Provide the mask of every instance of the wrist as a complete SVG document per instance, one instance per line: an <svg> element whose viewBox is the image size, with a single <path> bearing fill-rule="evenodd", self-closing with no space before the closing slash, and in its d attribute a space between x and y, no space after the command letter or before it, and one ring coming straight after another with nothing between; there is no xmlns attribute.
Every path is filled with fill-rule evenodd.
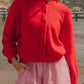
<svg viewBox="0 0 84 84"><path fill-rule="evenodd" d="M17 62L18 60L17 61L16 57L12 57L12 58L11 60L12 64Z"/></svg>

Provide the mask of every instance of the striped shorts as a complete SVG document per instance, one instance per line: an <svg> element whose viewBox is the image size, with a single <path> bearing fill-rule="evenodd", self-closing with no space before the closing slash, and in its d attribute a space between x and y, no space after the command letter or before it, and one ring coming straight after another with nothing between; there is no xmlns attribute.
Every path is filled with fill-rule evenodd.
<svg viewBox="0 0 84 84"><path fill-rule="evenodd" d="M22 67L17 73L17 78L15 82L15 84L71 84L70 79L70 74L68 64L64 56L57 62L53 62L49 63L51 62L46 63L48 62L43 63L39 62L31 62L25 63L25 64L32 69L28 70L30 69L26 69Z"/></svg>

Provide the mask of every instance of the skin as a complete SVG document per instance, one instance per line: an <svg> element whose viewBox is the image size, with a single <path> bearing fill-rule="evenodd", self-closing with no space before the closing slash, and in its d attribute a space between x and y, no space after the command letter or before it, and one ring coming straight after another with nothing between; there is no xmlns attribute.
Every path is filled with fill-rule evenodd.
<svg viewBox="0 0 84 84"><path fill-rule="evenodd" d="M17 62L19 61L15 59L17 58L13 57L11 60L13 66L16 70L17 71L18 71L23 67L27 69L32 69L26 65L22 62ZM59 0L59 1L60 1L61 0Z"/></svg>
<svg viewBox="0 0 84 84"><path fill-rule="evenodd" d="M19 71L22 67L23 69L23 67L27 69L31 69L31 68L27 66L27 65L22 62L20 62L17 60L16 59L14 56L11 60L13 67L17 70L15 71Z"/></svg>

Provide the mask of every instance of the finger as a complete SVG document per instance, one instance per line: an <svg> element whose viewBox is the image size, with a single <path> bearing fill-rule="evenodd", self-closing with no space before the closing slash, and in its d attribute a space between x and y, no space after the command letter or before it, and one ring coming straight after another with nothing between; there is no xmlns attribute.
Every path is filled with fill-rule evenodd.
<svg viewBox="0 0 84 84"><path fill-rule="evenodd" d="M22 65L27 69L32 69L29 67L25 64Z"/></svg>

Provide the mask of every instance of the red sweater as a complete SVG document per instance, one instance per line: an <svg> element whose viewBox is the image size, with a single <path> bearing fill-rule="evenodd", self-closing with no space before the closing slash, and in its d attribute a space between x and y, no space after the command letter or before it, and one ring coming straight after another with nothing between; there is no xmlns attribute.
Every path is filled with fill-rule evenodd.
<svg viewBox="0 0 84 84"><path fill-rule="evenodd" d="M78 74L78 70L76 54L75 46L74 31L72 17L72 13L70 9L62 3L57 0L47 1L49 0L14 0L12 4L9 9L7 17L4 28L2 40L3 47L2 54L8 58L8 61L11 65L11 59L12 57L16 57L18 60L17 54L22 62L26 63L29 62L52 62L59 61L62 57L64 55L68 63L70 71L71 83L72 84L77 84Z"/></svg>

